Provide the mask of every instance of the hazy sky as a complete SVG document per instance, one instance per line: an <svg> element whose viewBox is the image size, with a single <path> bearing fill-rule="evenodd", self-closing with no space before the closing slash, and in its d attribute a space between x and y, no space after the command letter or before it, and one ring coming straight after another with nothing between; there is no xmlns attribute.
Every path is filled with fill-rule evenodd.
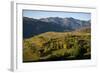
<svg viewBox="0 0 100 73"><path fill-rule="evenodd" d="M86 13L72 12L61 12L47 11L42 11L28 10L23 10L23 16L37 19L51 17L63 17L61 18L71 17L76 19L85 20L90 20L91 18L91 14L90 13Z"/></svg>

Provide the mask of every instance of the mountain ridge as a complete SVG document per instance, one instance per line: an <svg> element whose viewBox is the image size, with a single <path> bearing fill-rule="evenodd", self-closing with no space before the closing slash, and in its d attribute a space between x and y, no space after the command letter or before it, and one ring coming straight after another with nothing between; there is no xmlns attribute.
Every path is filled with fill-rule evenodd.
<svg viewBox="0 0 100 73"><path fill-rule="evenodd" d="M76 19L72 18L67 18L53 17L45 18L37 19L25 17L23 17L23 33L24 31L23 36L25 38L31 37L38 34L50 31L61 32L63 32L68 31L66 32L70 31L74 31L81 28L85 28L86 26L86 28L91 26L91 24L90 20L86 21Z"/></svg>

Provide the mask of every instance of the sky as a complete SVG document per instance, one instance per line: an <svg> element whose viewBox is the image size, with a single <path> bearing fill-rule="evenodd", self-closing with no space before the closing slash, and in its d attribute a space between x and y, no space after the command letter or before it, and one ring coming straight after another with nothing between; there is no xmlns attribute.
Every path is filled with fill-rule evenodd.
<svg viewBox="0 0 100 73"><path fill-rule="evenodd" d="M23 16L26 17L38 19L43 18L51 17L55 17L68 18L70 17L81 20L90 20L91 18L91 14L90 13L86 13L74 12L66 12L56 11L58 12L54 11L42 11L36 10L38 11L34 10L23 10Z"/></svg>

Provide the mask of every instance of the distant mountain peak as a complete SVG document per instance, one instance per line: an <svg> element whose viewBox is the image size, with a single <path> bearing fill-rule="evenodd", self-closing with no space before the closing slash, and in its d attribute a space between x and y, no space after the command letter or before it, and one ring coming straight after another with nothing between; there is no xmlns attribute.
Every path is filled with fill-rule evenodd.
<svg viewBox="0 0 100 73"><path fill-rule="evenodd" d="M79 20L71 17L69 18L54 17L52 17L37 19L33 18L23 17L23 33L24 31L23 36L27 38L28 37L29 37L42 33L50 31L63 32L68 31L72 31L82 28L86 27L90 27L91 25L91 21L90 20L88 21Z"/></svg>

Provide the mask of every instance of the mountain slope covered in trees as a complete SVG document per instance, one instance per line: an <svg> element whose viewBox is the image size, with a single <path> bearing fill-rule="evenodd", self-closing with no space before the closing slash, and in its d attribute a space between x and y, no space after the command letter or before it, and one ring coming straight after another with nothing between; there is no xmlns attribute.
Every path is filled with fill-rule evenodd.
<svg viewBox="0 0 100 73"><path fill-rule="evenodd" d="M90 33L82 32L82 34L79 30L79 32L49 32L43 33L39 35L32 37L28 39L26 39L22 42L24 42L23 45L24 46L23 49L23 62L29 62L44 61L54 61L59 60L57 61L62 60L73 60L86 59L90 59L91 57L91 40L90 35L91 37Z"/></svg>

